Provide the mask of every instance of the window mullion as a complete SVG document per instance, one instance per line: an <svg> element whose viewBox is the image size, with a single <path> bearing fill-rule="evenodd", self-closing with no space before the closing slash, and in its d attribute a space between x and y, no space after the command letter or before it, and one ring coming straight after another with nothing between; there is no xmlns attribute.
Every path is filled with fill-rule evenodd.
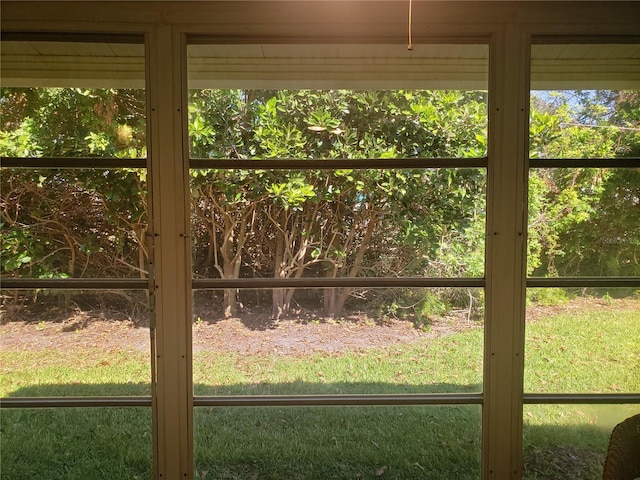
<svg viewBox="0 0 640 480"><path fill-rule="evenodd" d="M517 25L507 25L505 31L496 34L491 43L489 89L489 160L487 186L487 223L485 361L485 400L483 412L483 479L516 479L522 476L522 410L525 276L526 254L525 250L526 188L526 169L528 126L526 114L528 90L528 38Z"/></svg>
<svg viewBox="0 0 640 480"><path fill-rule="evenodd" d="M191 317L190 282L189 223L187 195L188 161L183 157L182 142L184 119L182 109L182 81L183 69L181 37L169 26L161 26L154 30L149 40L151 115L151 139L150 146L154 245L155 275L155 359L154 411L155 427L155 477L161 479L192 478L192 415L191 338L190 322Z"/></svg>

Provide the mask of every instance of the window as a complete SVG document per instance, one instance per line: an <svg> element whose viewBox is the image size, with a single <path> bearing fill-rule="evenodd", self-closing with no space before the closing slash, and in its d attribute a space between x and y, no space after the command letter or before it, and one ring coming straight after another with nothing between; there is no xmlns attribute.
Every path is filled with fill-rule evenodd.
<svg viewBox="0 0 640 480"><path fill-rule="evenodd" d="M142 38L105 37L101 40L64 36L2 39L3 86L1 99L3 114L0 148L3 159L1 189L3 348L3 403L14 401L19 408L3 413L3 473L15 477L30 472L39 477L45 468L50 476L88 475L97 468L114 478L150 474L152 469L150 397L151 391L149 280L149 230L146 155L146 99L144 85L144 47ZM62 407L49 412L27 409L34 406ZM122 82L122 69L133 74L130 82ZM42 458L38 467L23 459ZM114 436L123 439L119 445L112 444ZM86 409L93 406L110 406L115 408ZM52 447L65 442L65 450ZM84 449L91 444L92 456Z"/></svg>
<svg viewBox="0 0 640 480"><path fill-rule="evenodd" d="M196 407L217 404L223 396L227 411L195 409L196 472L223 468L236 475L265 475L264 466L246 464L241 458L273 454L283 458L278 476L296 477L296 462L286 461L288 445L295 444L311 475L318 476L322 456L332 457L347 439L331 441L328 429L312 433L317 416L344 426L353 444L367 444L367 438L385 450L399 444L396 437L369 433L366 418L379 418L378 425L396 424L395 431L402 436L401 417L417 423L428 422L435 410L466 420L456 445L466 460L432 456L420 447L406 459L388 460L405 479L421 475L421 467L447 476L455 471L471 478L479 474L481 412L475 407L414 407L396 410L374 404L480 402L482 389L484 256L487 123L486 79L488 48L481 45L418 45L411 56L396 46L332 45L209 45L199 36L188 48L190 89L189 96L191 217L194 299L194 383ZM368 449L353 449L337 469L363 475L375 466ZM290 425L274 445L282 445L283 452L260 450L262 425L269 436L280 421ZM225 440L226 434L210 437L208 424L222 421L232 436L243 430L244 440ZM245 404L281 403L283 394L289 397L278 409L238 409ZM450 330L465 330L455 353L445 337ZM354 410L317 409L317 405L339 405L346 402L363 405ZM429 433L417 434L417 445L439 441ZM215 445L222 440L227 446L225 457ZM385 339L377 337L386 323ZM391 51L401 58L388 61Z"/></svg>
<svg viewBox="0 0 640 480"><path fill-rule="evenodd" d="M614 423L637 411L640 398L634 358L638 279L637 151L638 7L634 2L414 2L408 16L409 2L124 2L90 2L74 10L65 2L2 1L1 180L2 287L1 470L13 477L151 478L563 478L569 470L581 478L599 478L607 437Z"/></svg>
<svg viewBox="0 0 640 480"><path fill-rule="evenodd" d="M570 470L586 477L598 476L606 450L609 433L615 424L638 411L637 405L620 405L620 395L639 391L640 386L632 372L637 362L633 357L638 347L638 263L637 253L640 237L635 211L640 201L637 157L640 150L638 131L638 113L640 95L637 78L628 78L622 68L638 50L638 44L569 44L533 44L530 139L529 208L529 235L526 343L525 390L530 396L524 411L525 467L532 475L544 471L557 475ZM561 58L570 65L561 75L549 66L550 59Z"/></svg>

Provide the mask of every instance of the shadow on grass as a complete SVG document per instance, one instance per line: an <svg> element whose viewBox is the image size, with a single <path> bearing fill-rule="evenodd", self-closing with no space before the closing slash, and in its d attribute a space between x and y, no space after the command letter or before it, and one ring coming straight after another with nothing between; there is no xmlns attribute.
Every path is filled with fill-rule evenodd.
<svg viewBox="0 0 640 480"><path fill-rule="evenodd" d="M481 431L481 407L477 405L440 406L256 407L197 407L194 412L195 478L200 479L399 479L480 479ZM152 477L152 423L150 407L108 408L4 409L2 415L0 471L3 479L145 479ZM532 425L525 427L525 479L599 479L610 429L582 424L568 426ZM14 391L11 397L133 394L149 391L149 385L98 384L94 385L46 385ZM428 386L376 384L326 384L326 393L342 392L375 393L460 393L478 391L479 385L440 384ZM298 394L317 390L318 385L302 382L258 386L234 385L226 387L195 386L199 395L244 395L250 387L253 394Z"/></svg>

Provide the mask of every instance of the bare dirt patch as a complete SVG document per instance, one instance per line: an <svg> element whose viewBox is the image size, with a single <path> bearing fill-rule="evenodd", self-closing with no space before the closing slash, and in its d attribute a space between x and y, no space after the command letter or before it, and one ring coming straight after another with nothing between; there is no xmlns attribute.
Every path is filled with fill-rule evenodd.
<svg viewBox="0 0 640 480"><path fill-rule="evenodd" d="M428 338L434 338L474 328L482 328L482 323L467 319L467 311L458 311L441 318L433 318L427 329L418 328L410 319L379 319L363 314L355 314L340 320L328 320L308 312L289 319L273 320L266 313L258 311L245 311L241 317L227 319L210 316L195 317L193 325L193 351L206 351L254 354L304 355L312 353L338 353L412 343ZM119 312L49 309L10 319L5 311L0 320L0 348L38 350L54 348L61 352L84 348L100 348L110 350L122 350L149 351L150 335L148 323ZM527 309L527 321L535 321L559 314L601 309L638 311L639 303L636 299L616 299L576 298L562 305L546 306L537 305Z"/></svg>
<svg viewBox="0 0 640 480"><path fill-rule="evenodd" d="M588 297L577 297L566 302L549 306L537 304L532 306L527 306L527 321L538 321L555 315L566 314L572 314L580 312L603 310L640 312L640 300L633 298L625 298L611 299Z"/></svg>
<svg viewBox="0 0 640 480"><path fill-rule="evenodd" d="M416 342L425 338L434 338L470 328L481 328L480 322L467 321L465 312L454 312L446 317L434 319L428 329L417 328L410 320L390 319L375 319L363 314L353 315L341 320L329 320L311 315L275 320L261 312L245 312L240 318L195 318L193 324L193 344L195 352L203 350L244 354L264 354L303 355L315 352L337 353ZM149 351L150 335L147 322L133 319L120 313L100 311L60 311L41 312L10 321L5 313L0 326L0 347L8 349L40 350L54 348L62 351L88 347L93 348Z"/></svg>
<svg viewBox="0 0 640 480"><path fill-rule="evenodd" d="M451 317L434 320L428 329L416 328L412 322L405 320L391 319L382 321L363 315L354 315L341 320L313 320L298 318L274 321L268 321L268 328L260 328L264 321L255 318L251 321L236 318L221 320L213 323L196 321L193 328L194 350L210 350L248 354L265 354L302 355L316 352L336 353L418 342L422 339L446 335L465 328L473 328L473 323L460 324L460 319Z"/></svg>
<svg viewBox="0 0 640 480"><path fill-rule="evenodd" d="M128 316L111 312L75 311L54 310L35 318L6 321L4 314L0 327L0 346L4 349L19 349L35 351L49 349L55 349L61 352L85 348L98 348L106 350L149 350L150 340L149 329L139 325Z"/></svg>

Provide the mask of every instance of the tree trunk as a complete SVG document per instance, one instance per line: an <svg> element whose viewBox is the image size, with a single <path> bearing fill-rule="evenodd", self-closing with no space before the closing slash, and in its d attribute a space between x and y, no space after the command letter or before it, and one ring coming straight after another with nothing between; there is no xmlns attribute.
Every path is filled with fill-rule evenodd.
<svg viewBox="0 0 640 480"><path fill-rule="evenodd" d="M226 279L235 279L239 278L242 255L242 251L246 237L246 219L251 211L246 211L238 221L234 221L230 215L225 215L223 241L220 249L223 262L222 273L222 277ZM223 308L225 317L227 318L238 315L239 306L237 297L238 289L225 289L223 299ZM234 242L235 244L235 254L234 251Z"/></svg>
<svg viewBox="0 0 640 480"><path fill-rule="evenodd" d="M325 288L323 292L323 304L325 316L331 318L335 318L335 306L337 297L337 293L336 288L330 288ZM335 264L331 264L330 268L326 269L326 276L329 278L335 278L337 274L337 267Z"/></svg>
<svg viewBox="0 0 640 480"><path fill-rule="evenodd" d="M284 278L285 274L284 269L284 253L285 249L284 226L285 220L283 219L280 226L276 231L276 244L274 264L274 278ZM272 291L272 318L276 319L281 317L285 311L284 307L286 294L285 289L277 288ZM285 211L282 216L286 215Z"/></svg>
<svg viewBox="0 0 640 480"><path fill-rule="evenodd" d="M350 288L343 288L336 292L335 293L335 297L332 308L331 314L331 318L337 319L344 316L344 306L351 293L352 289Z"/></svg>
<svg viewBox="0 0 640 480"><path fill-rule="evenodd" d="M352 292L352 288L343 288L341 289L334 288L325 290L324 300L325 312L330 318L339 318L344 316L344 305ZM363 262L365 253L372 239L378 217L378 215L375 211L369 210L367 226L362 240L359 246L353 263L348 272L348 277L356 277L358 274ZM332 270L328 271L328 276L337 277L337 267L334 263Z"/></svg>
<svg viewBox="0 0 640 480"><path fill-rule="evenodd" d="M223 297L223 304L224 314L225 318L235 317L238 313L238 308L237 289L225 289ZM224 278L228 278L230 279L235 278L234 273L235 269L233 265L229 263L225 263L224 268Z"/></svg>

